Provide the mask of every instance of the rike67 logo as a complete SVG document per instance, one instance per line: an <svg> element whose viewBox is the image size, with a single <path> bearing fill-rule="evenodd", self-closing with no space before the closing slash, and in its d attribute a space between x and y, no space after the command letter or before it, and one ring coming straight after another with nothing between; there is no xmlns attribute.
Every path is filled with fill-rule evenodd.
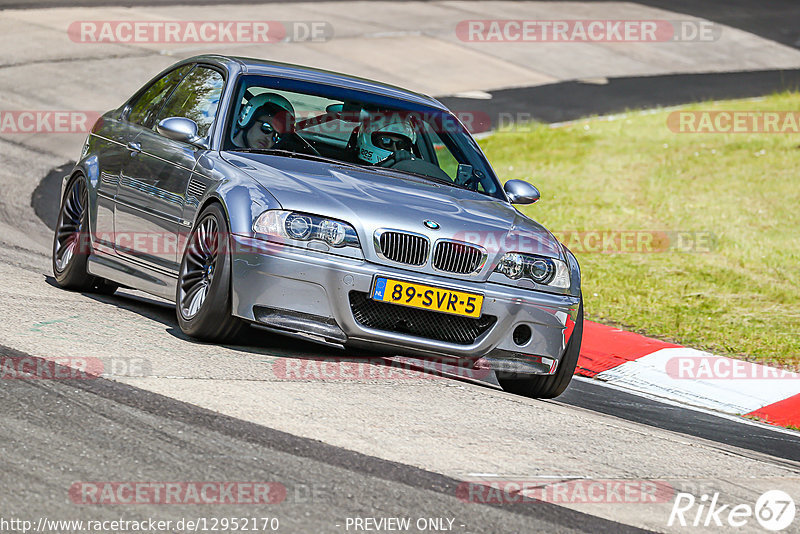
<svg viewBox="0 0 800 534"><path fill-rule="evenodd" d="M726 527L740 528L750 524L753 517L761 527L769 531L782 531L788 528L793 523L796 513L796 506L791 496L782 490L771 490L764 493L756 500L755 505L744 503L734 505L728 504L723 504L719 501L720 493L715 493L711 496L704 494L699 499L690 493L678 492L666 526L697 527Z"/></svg>

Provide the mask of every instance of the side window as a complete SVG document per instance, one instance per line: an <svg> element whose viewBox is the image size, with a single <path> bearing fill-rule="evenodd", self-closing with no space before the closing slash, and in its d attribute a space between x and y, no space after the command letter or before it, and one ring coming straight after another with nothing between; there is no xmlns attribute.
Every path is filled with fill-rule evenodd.
<svg viewBox="0 0 800 534"><path fill-rule="evenodd" d="M222 75L214 69L199 66L187 75L170 96L158 116L158 120L170 117L183 117L188 118L196 122L198 126L198 133L199 137L205 137L208 133L216 115L224 83Z"/></svg>
<svg viewBox="0 0 800 534"><path fill-rule="evenodd" d="M164 100L186 74L191 69L192 65L186 65L178 69L172 71L155 82L142 93L131 105L131 110L128 116L129 121L143 126L148 127L152 124L156 114Z"/></svg>

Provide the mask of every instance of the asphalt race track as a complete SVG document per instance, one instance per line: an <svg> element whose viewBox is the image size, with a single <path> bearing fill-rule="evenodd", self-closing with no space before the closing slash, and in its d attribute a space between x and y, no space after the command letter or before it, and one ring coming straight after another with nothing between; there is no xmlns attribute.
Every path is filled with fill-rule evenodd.
<svg viewBox="0 0 800 534"><path fill-rule="evenodd" d="M288 379L278 371L285 363L348 356L330 348L250 330L237 345L219 346L197 342L181 334L171 305L139 292L123 290L111 297L62 291L54 285L49 261L59 181L79 152L82 135L0 137L0 357L28 357L47 366L52 358L93 359L106 365L104 377L79 380L1 380L0 389L3 423L0 427L0 518L88 520L277 517L281 532L354 532L353 517L439 519L454 532L590 532L687 531L667 526L675 493L682 491L697 496L719 493L721 503L754 503L760 494L776 488L800 496L800 433L703 412L610 388L597 381L575 380L556 401L536 401L504 393L494 381L444 377L412 367L397 375L390 360L352 358L369 376L361 379ZM788 62L755 74L709 74L695 94L689 89L703 73L610 76L607 86L566 80L509 89L485 88L494 99L452 98L475 109L484 101L488 111L533 111L544 120L566 120L590 113L617 112L624 103L639 106L735 96L752 96L795 85L800 77ZM23 51L24 62L8 55L0 66L1 109L106 109L134 90L149 75L177 59L170 54L129 48L88 54L84 61L58 56L58 44ZM274 504L165 505L161 504L82 504L69 492L76 484L111 482L271 482L285 487L285 498ZM465 481L510 481L535 481L542 487L577 481L656 482L670 488L669 497L656 502L562 499L551 502L468 502L459 489ZM763 20L745 29L788 48L795 46L790 35L771 36ZM15 50L15 23L0 18L8 33L0 39L2 49ZM762 532L754 520L738 532ZM59 11L42 18L53 21L66 16ZM98 19L115 15L104 12L86 16ZM19 6L18 2L0 2L0 7ZM86 1L85 6L101 6L109 3ZM672 83L686 92L665 90ZM702 526L691 531L720 532ZM530 108L532 94L541 107ZM677 101L653 100L667 95Z"/></svg>
<svg viewBox="0 0 800 534"><path fill-rule="evenodd" d="M588 380L575 380L557 402L606 414L643 424L683 433L709 440L791 460L800 461L800 437L793 433L777 432L766 426L747 423L740 420L723 418L716 415L679 406L667 404L622 391L614 391L599 383ZM75 162L70 162L49 172L34 192L31 205L35 212L49 228L54 229L58 205L58 185L65 174L71 170ZM169 322L174 311L171 305L153 302L152 306L164 311L164 321ZM492 377L485 381L475 381L489 388L500 388ZM320 349L309 343L307 352L312 353ZM170 328L177 329L177 322L173 320ZM134 306L142 301L126 303ZM52 284L52 277L47 280Z"/></svg>
<svg viewBox="0 0 800 534"><path fill-rule="evenodd" d="M478 506L460 501L454 493L460 481L439 474L361 454L228 417L115 382L102 379L77 383L16 381L3 388L1 395L6 418L2 430L3 456L7 464L0 479L10 498L3 506L30 517L42 514L41 496L57 494L76 480L103 480L111 470L119 478L129 480L239 480L280 481L286 488L286 501L257 513L278 515L282 532L336 532L335 521L344 524L345 517L366 516L378 508L383 515L402 517L412 511L416 516L458 518L460 529L472 532L519 532L530 528L550 532L636 532L640 530L550 504L506 506ZM202 516L191 505L170 510L166 514L155 505L141 507L125 518L156 516L166 520ZM57 498L46 507L50 519L74 516L74 503ZM245 517L253 514L246 505L228 505L214 511L216 516ZM90 514L100 520L116 518L120 512L112 507ZM31 472L30 461L35 458L38 468Z"/></svg>

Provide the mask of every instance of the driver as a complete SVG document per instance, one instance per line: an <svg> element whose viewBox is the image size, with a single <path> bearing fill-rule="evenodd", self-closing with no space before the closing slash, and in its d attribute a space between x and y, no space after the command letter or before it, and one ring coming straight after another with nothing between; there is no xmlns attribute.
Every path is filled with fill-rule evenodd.
<svg viewBox="0 0 800 534"><path fill-rule="evenodd" d="M357 141L357 157L361 160L373 165L391 166L402 160L415 158L412 151L416 141L416 132L407 119L399 115L395 114L390 116L382 115L367 120L359 131Z"/></svg>
<svg viewBox="0 0 800 534"><path fill-rule="evenodd" d="M244 105L237 121L238 131L234 136L233 140L236 145L242 148L261 149L279 149L295 151L299 148L293 138L295 119L294 108L288 100L280 95L273 93L263 93L252 98Z"/></svg>

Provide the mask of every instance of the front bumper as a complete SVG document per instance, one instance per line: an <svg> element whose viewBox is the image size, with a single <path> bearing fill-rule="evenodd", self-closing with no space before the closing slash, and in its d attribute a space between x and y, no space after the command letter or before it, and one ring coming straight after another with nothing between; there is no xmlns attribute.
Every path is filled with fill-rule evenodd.
<svg viewBox="0 0 800 534"><path fill-rule="evenodd" d="M254 323L280 332L299 334L317 341L358 346L410 356L440 358L445 361L518 359L531 357L560 361L577 315L580 299L573 296L551 294L492 283L461 280L425 274L309 250L274 244L248 237L233 235L234 250L247 253L234 252L232 259L232 294L234 314ZM351 307L350 292L370 293L375 275L380 275L443 288L484 294L482 314L496 317L496 321L471 342L455 343L367 327L357 321ZM530 340L520 345L514 342L512 333L520 324L530 327ZM539 373L549 374L555 371L556 364L539 366Z"/></svg>

